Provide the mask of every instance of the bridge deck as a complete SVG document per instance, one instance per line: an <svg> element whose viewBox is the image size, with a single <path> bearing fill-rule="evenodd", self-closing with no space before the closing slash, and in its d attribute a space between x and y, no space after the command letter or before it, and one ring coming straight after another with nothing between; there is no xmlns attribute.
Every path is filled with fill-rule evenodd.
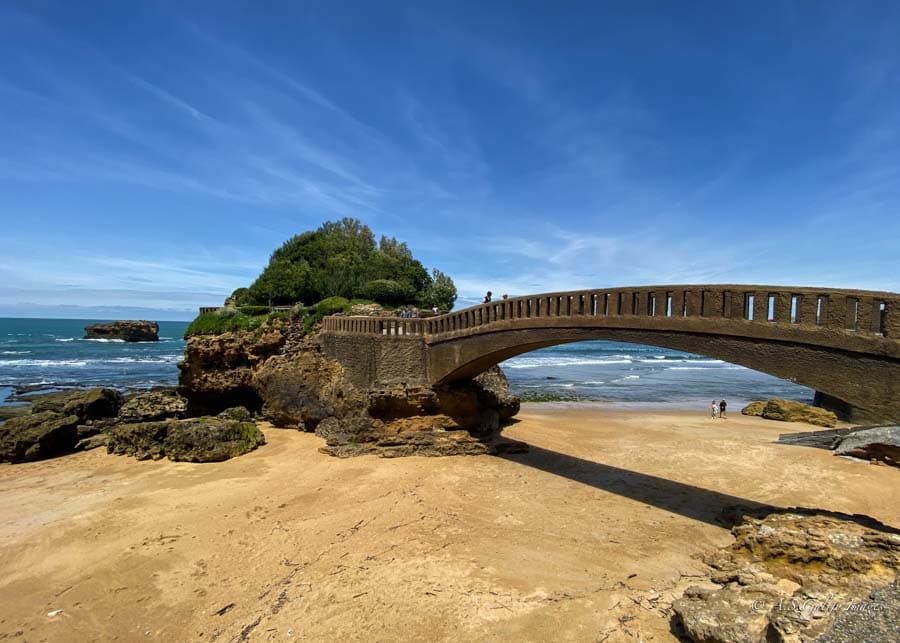
<svg viewBox="0 0 900 643"><path fill-rule="evenodd" d="M900 294L876 291L804 288L753 285L681 286L669 285L550 293L518 297L479 305L438 316L420 319L374 317L334 316L325 319L325 331L366 335L425 336L428 344L460 335L462 331L483 331L494 324L516 320L565 318L583 323L586 318L649 317L665 326L680 319L703 319L707 321L738 321L763 326L777 325L807 330L818 329L851 333L860 336L900 339Z"/></svg>

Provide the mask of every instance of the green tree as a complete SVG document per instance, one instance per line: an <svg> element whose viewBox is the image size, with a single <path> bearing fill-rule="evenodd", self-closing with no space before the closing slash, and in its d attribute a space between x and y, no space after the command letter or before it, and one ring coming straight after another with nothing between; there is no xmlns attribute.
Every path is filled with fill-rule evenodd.
<svg viewBox="0 0 900 643"><path fill-rule="evenodd" d="M248 290L248 304L292 304L299 300L310 304L329 297L372 297L375 292L383 303L410 304L423 300L424 294L434 288L433 278L419 261L415 259L407 245L392 237L382 236L377 244L370 228L354 218L344 218L338 221L324 223L320 228L294 236L273 252L265 269ZM444 280L432 298L446 308L455 300L455 289L450 279L441 273Z"/></svg>
<svg viewBox="0 0 900 643"><path fill-rule="evenodd" d="M448 311L452 309L457 297L457 290L454 283L450 277L435 268L432 275L431 282L422 295L422 304L430 308L436 307L442 311Z"/></svg>

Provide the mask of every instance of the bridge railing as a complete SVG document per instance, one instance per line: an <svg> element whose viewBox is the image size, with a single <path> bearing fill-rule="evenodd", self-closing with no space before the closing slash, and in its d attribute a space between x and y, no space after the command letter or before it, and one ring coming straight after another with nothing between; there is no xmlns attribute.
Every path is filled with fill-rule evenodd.
<svg viewBox="0 0 900 643"><path fill-rule="evenodd" d="M676 286L671 285L548 293L500 300L425 319L352 317L327 317L324 330L357 334L408 336L446 334L512 320L539 318L618 317L651 317L724 319L759 324L776 324L854 332L900 339L900 295L894 293L854 290L792 288L751 285L699 286Z"/></svg>
<svg viewBox="0 0 900 643"><path fill-rule="evenodd" d="M324 330L329 331L356 334L399 336L413 336L424 335L426 331L426 320L394 317L357 317L329 316L324 319Z"/></svg>

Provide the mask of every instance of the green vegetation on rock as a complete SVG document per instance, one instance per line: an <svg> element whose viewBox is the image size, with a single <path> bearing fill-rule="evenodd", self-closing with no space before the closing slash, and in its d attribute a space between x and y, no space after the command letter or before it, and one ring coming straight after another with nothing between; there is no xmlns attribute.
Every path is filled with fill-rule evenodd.
<svg viewBox="0 0 900 643"><path fill-rule="evenodd" d="M319 229L294 236L273 252L266 268L249 288L236 290L230 299L234 305L290 305L299 302L318 302L330 297L365 298L386 305L428 305L450 310L456 298L456 289L449 277L438 271L431 274L414 257L406 244L383 235L377 244L372 230L357 219L345 218L339 221L324 223Z"/></svg>

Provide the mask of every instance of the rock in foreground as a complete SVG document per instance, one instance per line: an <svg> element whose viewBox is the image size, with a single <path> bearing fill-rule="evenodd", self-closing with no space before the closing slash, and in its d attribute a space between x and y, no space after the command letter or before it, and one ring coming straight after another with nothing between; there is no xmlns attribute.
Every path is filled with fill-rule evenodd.
<svg viewBox="0 0 900 643"><path fill-rule="evenodd" d="M78 439L77 428L80 419L75 415L65 415L51 411L46 411L13 418L0 425L0 462L18 463L39 460L65 454L73 450Z"/></svg>
<svg viewBox="0 0 900 643"><path fill-rule="evenodd" d="M842 438L835 450L835 455L849 456L869 460L881 461L900 468L900 426L894 425L885 425L850 432Z"/></svg>
<svg viewBox="0 0 900 643"><path fill-rule="evenodd" d="M745 415L758 416L768 419L790 422L803 422L817 426L834 427L837 423L837 416L831 411L799 402L774 398L766 402L754 402L743 408L741 412Z"/></svg>
<svg viewBox="0 0 900 643"><path fill-rule="evenodd" d="M159 341L158 333L159 329L158 323L145 320L121 320L112 322L92 324L85 327L85 339L122 340L128 342Z"/></svg>
<svg viewBox="0 0 900 643"><path fill-rule="evenodd" d="M694 641L735 641L748 642L781 641L810 641L828 631L838 616L857 606L860 614L879 607L868 600L873 591L895 582L900 568L900 532L866 517L805 510L790 510L768 513L761 511L739 511L732 532L736 540L730 547L706 557L705 562L712 567L712 587L691 587L672 606L687 636Z"/></svg>
<svg viewBox="0 0 900 643"><path fill-rule="evenodd" d="M118 425L110 431L107 445L108 453L133 456L139 460L168 458L174 461L201 462L218 462L247 453L265 443L265 438L254 423L210 417L201 417L188 419Z"/></svg>

